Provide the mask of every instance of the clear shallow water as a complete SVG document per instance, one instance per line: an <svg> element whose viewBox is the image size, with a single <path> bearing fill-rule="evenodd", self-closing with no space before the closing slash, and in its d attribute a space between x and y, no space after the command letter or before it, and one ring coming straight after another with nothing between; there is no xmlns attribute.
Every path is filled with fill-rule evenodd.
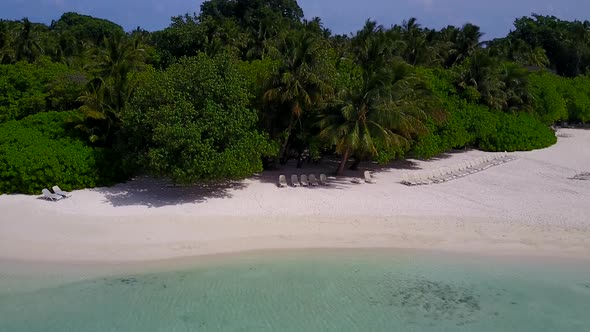
<svg viewBox="0 0 590 332"><path fill-rule="evenodd" d="M527 259L471 257L376 250L255 253L209 260L189 268L184 265L175 270L146 273L130 273L79 280L81 268L71 273L31 276L6 270L12 266L0 264L0 331L20 332L53 331L338 331L590 331L590 268L587 263L561 263Z"/></svg>

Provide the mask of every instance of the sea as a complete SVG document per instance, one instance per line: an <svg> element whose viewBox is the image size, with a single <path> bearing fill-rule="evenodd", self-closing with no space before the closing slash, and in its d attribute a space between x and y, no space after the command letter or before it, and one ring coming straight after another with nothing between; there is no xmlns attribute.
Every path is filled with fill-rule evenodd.
<svg viewBox="0 0 590 332"><path fill-rule="evenodd" d="M104 264L88 262L68 263L47 263L0 261L0 332L26 332L185 331L504 331L534 332L545 331L577 332L590 331L590 260L547 257L502 256L382 249L325 249L321 250L281 250L219 255L158 262Z"/></svg>

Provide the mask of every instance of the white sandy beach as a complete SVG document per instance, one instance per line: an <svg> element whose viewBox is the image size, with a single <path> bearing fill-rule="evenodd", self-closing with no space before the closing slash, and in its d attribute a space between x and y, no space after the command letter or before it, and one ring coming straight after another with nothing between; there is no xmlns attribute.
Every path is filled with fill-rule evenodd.
<svg viewBox="0 0 590 332"><path fill-rule="evenodd" d="M335 166L326 163L301 169L285 168L238 182L212 186L168 187L160 181L139 179L113 187L76 191L71 198L54 203L23 195L0 195L0 259L20 261L69 262L119 262L152 260L263 249L304 248L402 248L502 254L519 254L568 257L590 257L590 181L570 179L577 174L590 171L590 130L560 129L561 137L555 146L539 151L512 153L519 159L446 183L426 186L408 187L400 184L401 174L432 169L474 159L487 153L478 151L452 153L430 161L410 160L375 169L376 184L352 184L349 178L332 179L332 186L313 188L276 188L278 174L329 172Z"/></svg>

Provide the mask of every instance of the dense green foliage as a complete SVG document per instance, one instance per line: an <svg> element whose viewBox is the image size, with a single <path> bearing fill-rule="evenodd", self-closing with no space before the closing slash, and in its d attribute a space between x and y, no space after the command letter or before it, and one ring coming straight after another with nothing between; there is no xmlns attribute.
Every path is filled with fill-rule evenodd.
<svg viewBox="0 0 590 332"><path fill-rule="evenodd" d="M51 27L60 37L59 41L63 43L68 43L63 51L65 55L73 53L69 48L77 47L77 43L89 42L98 45L102 44L105 38L110 38L116 35L124 35L124 30L120 26L107 20L95 18L88 16L70 12L71 13L64 13L61 18L57 21L52 22Z"/></svg>
<svg viewBox="0 0 590 332"><path fill-rule="evenodd" d="M53 63L47 60L40 60L34 63L19 62L13 65L0 65L0 124L9 120L17 120L36 113L48 111L57 111L73 109L79 106L76 100L83 90L86 79L82 73L69 68L65 64Z"/></svg>
<svg viewBox="0 0 590 332"><path fill-rule="evenodd" d="M537 149L549 146L556 142L556 138L552 130L541 122L538 115L525 112L496 112L487 105L476 104L467 99L463 99L453 84L453 76L448 71L436 70L422 70L429 83L429 88L443 103L442 107L450 112L447 120L437 124L433 120L428 124L429 130L427 134L419 136L411 152L422 158L431 158L443 152L464 147L471 147L489 151L506 151L529 150Z"/></svg>
<svg viewBox="0 0 590 332"><path fill-rule="evenodd" d="M0 192L33 192L56 183L66 190L117 181L142 171L185 183L246 177L267 167L297 157L300 168L306 158L318 160L327 155L338 155L341 161L337 172L342 172L352 157L352 169L365 159L382 163L407 156L430 158L449 150L469 147L492 151L530 150L550 146L556 139L550 126L561 123L586 124L590 118L590 23L536 15L516 19L514 29L506 37L484 42L479 27L468 23L460 27L448 26L436 31L422 26L414 17L388 29L369 19L363 28L350 36L333 35L317 17L307 21L296 0L210 0L202 3L200 13L173 17L169 28L151 33L140 29L125 33L116 23L70 12L48 26L27 20L0 22Z"/></svg>
<svg viewBox="0 0 590 332"><path fill-rule="evenodd" d="M72 136L71 129L67 129L67 123L75 122L78 115L74 112L49 112L30 116L19 121L10 121L0 125L0 193L18 192L32 194L39 193L42 188L48 188L59 183L63 190L79 189L107 183L108 179L104 178L99 168L104 151L90 147L81 140Z"/></svg>
<svg viewBox="0 0 590 332"><path fill-rule="evenodd" d="M262 170L261 156L274 153L265 137L255 129L257 118L255 110L248 108L249 99L246 88L246 82L240 74L237 66L227 57L217 57L213 60L202 54L193 58L184 58L164 71L148 73L148 83L137 91L122 115L122 138L130 145L124 148L128 151L135 151L129 158L138 162L140 166L158 175L167 176L178 182L192 182L198 180L213 180L244 177Z"/></svg>

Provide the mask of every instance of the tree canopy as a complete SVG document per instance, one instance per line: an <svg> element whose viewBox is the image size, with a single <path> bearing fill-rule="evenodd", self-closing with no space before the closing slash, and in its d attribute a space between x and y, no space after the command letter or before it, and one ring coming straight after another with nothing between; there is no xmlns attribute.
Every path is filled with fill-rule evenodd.
<svg viewBox="0 0 590 332"><path fill-rule="evenodd" d="M296 157L300 168L306 159L339 158L339 174L350 164L351 169L368 160L384 163L409 156L429 158L450 149L473 147L492 151L536 149L555 143L555 136L549 126L562 122L586 124L590 118L590 23L533 14L515 20L513 30L505 37L486 41L478 25L447 26L437 30L423 26L417 18L410 18L388 28L368 19L363 28L349 35L333 35L319 17L307 19L295 0L212 0L203 2L198 13L178 13L162 31L148 32L140 28L127 32L114 22L75 13L66 13L48 26L25 19L14 21L0 20L0 192L32 192L54 180L69 188L106 184L142 172L184 183L241 178ZM38 165L58 163L61 168L43 173L15 154L20 151L30 156L54 149L56 159L35 159ZM66 157L69 152L81 158Z"/></svg>

